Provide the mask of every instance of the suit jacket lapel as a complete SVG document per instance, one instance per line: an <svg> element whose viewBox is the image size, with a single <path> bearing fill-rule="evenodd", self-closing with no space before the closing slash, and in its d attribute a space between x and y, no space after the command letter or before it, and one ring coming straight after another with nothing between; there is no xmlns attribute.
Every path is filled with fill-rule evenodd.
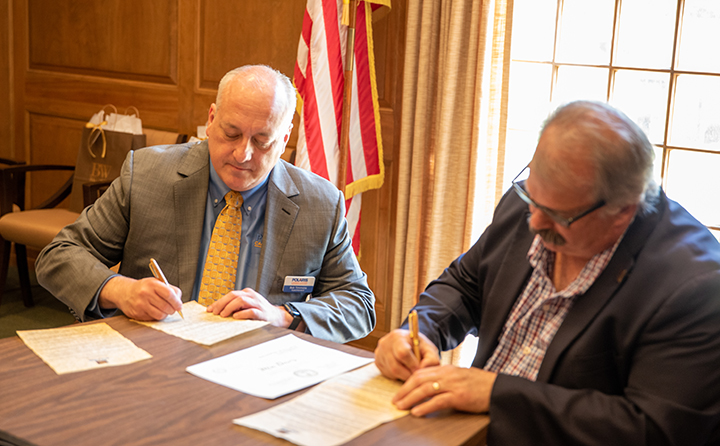
<svg viewBox="0 0 720 446"><path fill-rule="evenodd" d="M178 256L177 262L179 275L179 286L183 291L183 295L189 299L193 289L203 226L209 179L209 156L207 140L192 147L187 154L177 171L180 179L174 183L174 218L176 241Z"/></svg>
<svg viewBox="0 0 720 446"><path fill-rule="evenodd" d="M263 246L259 263L258 280L256 291L265 296L269 294L277 273L294 224L299 211L299 206L290 198L298 195L299 191L284 165L284 161L280 160L273 170L269 179L264 229Z"/></svg>
<svg viewBox="0 0 720 446"><path fill-rule="evenodd" d="M586 293L578 297L549 345L537 376L537 381L548 381L560 355L594 318L597 314L614 295L619 287L628 275L634 263L634 256L621 244L616 251L605 269Z"/></svg>
<svg viewBox="0 0 720 446"><path fill-rule="evenodd" d="M522 219L515 228L513 240L502 263L495 281L498 291L489 298L484 300L486 306L483 310L481 323L482 333L479 339L477 351L473 366L482 368L494 351L498 343L499 337L506 320L512 308L523 288L531 271L531 267L526 257L534 236L528 229L525 219Z"/></svg>
<svg viewBox="0 0 720 446"><path fill-rule="evenodd" d="M552 341L548 347L536 380L546 382L551 379L552 373L560 356L573 341L578 337L588 324L590 324L597 314L616 293L618 289L632 272L636 257L646 242L664 212L666 203L663 193L657 211L645 217L638 216L628 229L624 237L606 268L584 295L578 296Z"/></svg>

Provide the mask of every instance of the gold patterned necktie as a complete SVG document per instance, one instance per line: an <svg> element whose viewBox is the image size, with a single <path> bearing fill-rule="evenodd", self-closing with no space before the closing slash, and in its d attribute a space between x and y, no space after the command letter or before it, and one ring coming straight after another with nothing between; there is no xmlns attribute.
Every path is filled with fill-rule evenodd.
<svg viewBox="0 0 720 446"><path fill-rule="evenodd" d="M198 300L201 305L208 306L235 288L235 284L241 234L242 222L241 206L243 202L240 192L230 191L225 196L226 204L216 220L206 258Z"/></svg>

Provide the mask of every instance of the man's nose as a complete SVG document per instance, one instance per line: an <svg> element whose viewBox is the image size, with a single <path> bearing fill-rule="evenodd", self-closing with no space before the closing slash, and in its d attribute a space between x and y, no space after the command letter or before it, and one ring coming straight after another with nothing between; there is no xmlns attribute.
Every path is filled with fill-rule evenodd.
<svg viewBox="0 0 720 446"><path fill-rule="evenodd" d="M245 138L243 137L236 143L233 151L233 155L237 163L243 163L248 161L252 158L253 150L250 138Z"/></svg>
<svg viewBox="0 0 720 446"><path fill-rule="evenodd" d="M554 226L554 220L541 210L529 204L530 217L528 221L530 226L535 229L546 229L550 228Z"/></svg>

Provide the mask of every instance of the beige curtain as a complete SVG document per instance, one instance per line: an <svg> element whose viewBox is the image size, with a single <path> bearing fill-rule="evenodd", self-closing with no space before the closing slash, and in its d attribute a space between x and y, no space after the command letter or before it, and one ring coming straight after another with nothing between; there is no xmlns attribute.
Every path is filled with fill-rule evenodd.
<svg viewBox="0 0 720 446"><path fill-rule="evenodd" d="M487 225L501 192L509 59L510 23L512 0L410 0L408 4L407 36L405 53L399 169L397 228L393 282L392 328L399 326L425 286L473 243L472 224Z"/></svg>

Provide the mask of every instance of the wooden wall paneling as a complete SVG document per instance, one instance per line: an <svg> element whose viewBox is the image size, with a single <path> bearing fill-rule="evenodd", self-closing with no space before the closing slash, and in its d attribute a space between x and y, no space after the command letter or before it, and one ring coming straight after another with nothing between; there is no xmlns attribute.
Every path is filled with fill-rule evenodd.
<svg viewBox="0 0 720 446"><path fill-rule="evenodd" d="M385 223L389 228L382 242L387 243L385 268L391 271L394 266L397 202L399 156L401 120L403 110L401 106L402 102L403 69L405 58L405 46L407 11L406 6L409 0L393 0L393 14L388 23L388 43L386 47L385 82L385 92L384 99L392 110L392 116L380 115L389 121L386 126L389 132L386 137L388 141L392 141L393 150L386 152L386 170L393 173L387 178L387 188L382 213ZM390 331L391 325L392 290L393 274L389 273L387 277L387 292L386 301L388 309L385 315L385 331Z"/></svg>
<svg viewBox="0 0 720 446"><path fill-rule="evenodd" d="M29 141L31 157L28 161L33 164L56 164L75 165L81 142L82 129L84 125L84 121L68 119L61 117L30 113L28 117L29 129ZM65 183L70 176L72 172L37 172L31 174L29 203L31 207L37 206L52 195L59 187Z"/></svg>
<svg viewBox="0 0 720 446"><path fill-rule="evenodd" d="M12 69L11 48L12 36L11 5L10 0L0 0L0 141L4 142L0 147L0 157L14 159L13 133L12 131L13 119L12 106L13 102L12 97Z"/></svg>
<svg viewBox="0 0 720 446"><path fill-rule="evenodd" d="M106 104L114 104L121 113L130 106L138 107L144 126L173 131L178 131L178 89L176 85L178 60L178 0L160 0L149 2L138 0L112 0L101 2L66 0L51 2L40 0L28 0L28 68L26 86L26 109L39 113L49 113L86 120Z"/></svg>
<svg viewBox="0 0 720 446"><path fill-rule="evenodd" d="M208 107L214 102L218 84L223 75L231 69L248 64L265 64L277 69L292 79L306 3L301 1L289 2L280 0L270 1L253 1L240 2L216 2L200 1L199 50L197 61L198 73L194 104L193 118L194 126L206 124ZM299 117L294 117L294 129L291 135L284 158L289 159L296 146Z"/></svg>
<svg viewBox="0 0 720 446"><path fill-rule="evenodd" d="M277 69L292 79L306 1L268 0L247 0L239 2L201 1L201 48L199 82L199 87L215 89L222 76L231 69L248 64L266 64Z"/></svg>
<svg viewBox="0 0 720 446"><path fill-rule="evenodd" d="M207 121L209 108L211 104L215 102L217 90L209 90L205 89L204 91L198 91L193 94L192 101L192 112L190 118L192 134L195 134L196 128L198 126L205 125Z"/></svg>
<svg viewBox="0 0 720 446"><path fill-rule="evenodd" d="M204 102L196 97L197 92L197 81L199 70L200 6L198 0L178 0L178 77L177 81L178 105L178 132L196 136L196 126L205 124L207 110L204 110L205 117L196 118L196 113L206 108Z"/></svg>
<svg viewBox="0 0 720 446"><path fill-rule="evenodd" d="M121 113L133 106L139 110L144 127L175 131L179 130L179 94L176 82L178 75L178 0L157 0L149 3L139 0L108 0L101 2L66 0L53 1L33 0L15 0L17 30L16 35L24 44L17 43L14 56L18 66L22 67L22 81L14 89L22 94L23 137L27 151L26 158L34 162L48 162L46 143L37 143L41 126L38 116L53 116L57 119L65 134L76 133L78 137L60 141L53 149L61 151L69 164L74 164L79 144L79 136L86 121L106 104L114 104ZM36 175L29 184L28 198L35 204L35 197L48 186Z"/></svg>
<svg viewBox="0 0 720 446"><path fill-rule="evenodd" d="M146 80L164 83L174 83L177 76L177 0L102 0L28 0L29 52L29 68L89 74L125 79Z"/></svg>
<svg viewBox="0 0 720 446"><path fill-rule="evenodd" d="M24 105L24 95L25 75L27 64L27 0L10 0L10 15L12 23L12 35L11 54L12 62L10 66L12 89L12 101L11 108L12 112L11 127L13 147L13 158L26 161L29 157L29 145L26 139L27 130L26 113Z"/></svg>
<svg viewBox="0 0 720 446"><path fill-rule="evenodd" d="M178 128L178 95L177 86L73 74L31 70L26 73L25 98L25 106L28 111L36 113L43 113L79 119L86 121L106 104L114 104L120 112L124 112L129 106L134 106L139 110L143 125L159 129L174 130Z"/></svg>

